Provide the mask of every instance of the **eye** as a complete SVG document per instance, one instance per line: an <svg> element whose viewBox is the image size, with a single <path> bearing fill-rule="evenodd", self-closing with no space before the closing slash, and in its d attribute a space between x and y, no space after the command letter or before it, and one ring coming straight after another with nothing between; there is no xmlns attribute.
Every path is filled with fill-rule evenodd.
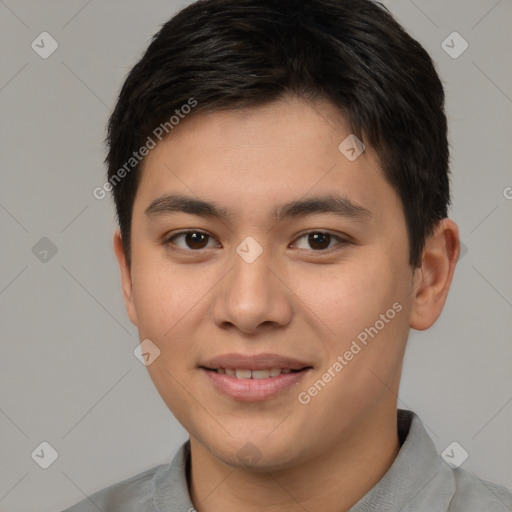
<svg viewBox="0 0 512 512"><path fill-rule="evenodd" d="M335 239L339 241L338 245L343 245L348 243L348 241L343 239L340 237L329 233L318 231L311 231L300 236L297 240L305 239L307 244L311 247L299 247L299 249L303 249L308 250L312 249L315 251L322 251L326 249L332 248L331 244Z"/></svg>
<svg viewBox="0 0 512 512"><path fill-rule="evenodd" d="M212 236L198 230L190 230L177 233L168 238L164 241L164 245L172 244L182 250L190 252L197 252L201 250L220 246ZM299 249L310 250L321 252L331 248L337 245L346 245L348 241L340 237L327 232L317 231L313 231L302 234L297 240L299 241L304 240L309 247L302 247L296 242L295 244ZM181 239L181 244L175 242ZM337 240L337 244L332 243ZM208 246L209 241L212 243Z"/></svg>
<svg viewBox="0 0 512 512"><path fill-rule="evenodd" d="M207 245L209 240L213 241L214 239L209 235L200 231L196 230L190 230L177 233L172 236L165 241L165 245L172 243L172 244L177 246L179 249L196 251L202 249L213 247L215 247L215 245L208 247ZM174 241L179 239L182 238L184 242L185 246L174 243Z"/></svg>

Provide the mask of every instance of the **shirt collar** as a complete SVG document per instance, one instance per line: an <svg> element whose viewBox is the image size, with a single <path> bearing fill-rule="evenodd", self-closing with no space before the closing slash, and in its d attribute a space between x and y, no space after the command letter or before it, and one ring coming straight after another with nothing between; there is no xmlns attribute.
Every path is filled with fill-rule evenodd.
<svg viewBox="0 0 512 512"><path fill-rule="evenodd" d="M382 512L419 512L437 510L442 511L447 510L450 502L455 492L455 481L451 470L438 454L435 446L417 415L411 411L398 409L397 413L398 433L400 440L404 439L398 454L390 468L376 485L351 508L348 512L368 512L378 510Z"/></svg>
<svg viewBox="0 0 512 512"><path fill-rule="evenodd" d="M185 512L191 512L195 510L192 503L188 489L187 472L187 466L190 460L190 442L188 439L178 450L169 465L160 467L153 478L154 492L154 509L158 512L172 512L177 510Z"/></svg>
<svg viewBox="0 0 512 512"><path fill-rule="evenodd" d="M398 409L397 414L398 433L401 447L395 461L377 484L351 508L349 512L368 512L378 510L382 512L427 512L433 510L447 510L455 491L455 482L451 470L438 454L435 446L417 415L411 411ZM187 474L187 465L190 459L190 443L188 439L179 449L169 465L161 467L156 473L153 480L154 490L154 507L157 512L171 512L175 510L187 511L194 510L188 489Z"/></svg>

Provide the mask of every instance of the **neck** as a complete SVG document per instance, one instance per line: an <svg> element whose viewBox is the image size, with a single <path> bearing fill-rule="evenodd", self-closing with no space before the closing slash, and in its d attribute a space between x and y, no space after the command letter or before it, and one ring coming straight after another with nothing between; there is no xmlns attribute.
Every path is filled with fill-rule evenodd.
<svg viewBox="0 0 512 512"><path fill-rule="evenodd" d="M247 511L284 512L301 510L321 510L325 512L337 512L346 511L356 503L382 478L394 461L400 449L397 427L396 406L392 411L388 409L383 413L365 420L354 431L314 458L293 467L270 472L254 472L227 465L215 457L191 436L191 473L189 477L189 486L192 500L198 512L233 512L241 510Z"/></svg>

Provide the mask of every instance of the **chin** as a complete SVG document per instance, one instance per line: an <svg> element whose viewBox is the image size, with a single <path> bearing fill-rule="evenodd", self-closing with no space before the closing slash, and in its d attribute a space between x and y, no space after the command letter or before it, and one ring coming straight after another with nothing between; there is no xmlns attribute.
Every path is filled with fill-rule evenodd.
<svg viewBox="0 0 512 512"><path fill-rule="evenodd" d="M296 442L291 441L292 436L284 436L276 437L270 441L266 432L260 436L249 435L233 437L229 437L211 442L205 443L206 449L216 458L231 467L239 469L244 469L256 472L266 472L289 468L297 464L301 456L297 453L298 447Z"/></svg>

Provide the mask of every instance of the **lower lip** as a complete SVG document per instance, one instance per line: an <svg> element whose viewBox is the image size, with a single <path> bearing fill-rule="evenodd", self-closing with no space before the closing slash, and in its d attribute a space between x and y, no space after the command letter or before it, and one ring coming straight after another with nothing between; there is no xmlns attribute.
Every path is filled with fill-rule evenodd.
<svg viewBox="0 0 512 512"><path fill-rule="evenodd" d="M253 401L264 400L274 396L281 392L298 384L310 370L308 369L302 370L298 372L293 372L263 379L241 379L201 368L201 371L208 377L215 388L222 393L238 401Z"/></svg>

